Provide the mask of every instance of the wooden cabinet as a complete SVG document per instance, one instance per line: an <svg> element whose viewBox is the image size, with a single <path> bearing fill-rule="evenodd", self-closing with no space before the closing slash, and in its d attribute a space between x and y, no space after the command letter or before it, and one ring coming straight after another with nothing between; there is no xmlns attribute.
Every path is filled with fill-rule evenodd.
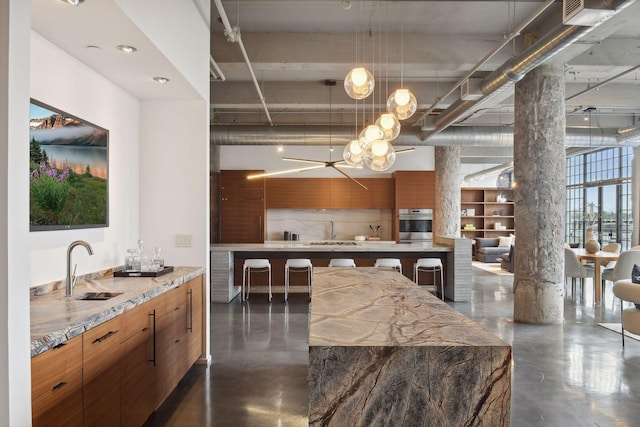
<svg viewBox="0 0 640 427"><path fill-rule="evenodd" d="M100 425L105 426L115 426L120 424L120 389L121 371L120 362L122 358L124 348L121 344L124 337L122 316L118 316L88 331L83 334L83 389L84 411L84 424L88 426Z"/></svg>
<svg viewBox="0 0 640 427"><path fill-rule="evenodd" d="M155 328L157 312L162 311L162 304L163 298L156 298L125 312L124 317L125 340L123 343L125 356L122 361L121 400L121 426L141 426L155 409L160 400L157 391L158 378L156 364Z"/></svg>
<svg viewBox="0 0 640 427"><path fill-rule="evenodd" d="M494 188L461 188L461 219L462 235L467 238L484 237L495 237L507 235L515 232L515 224L513 194L513 190L501 190Z"/></svg>
<svg viewBox="0 0 640 427"><path fill-rule="evenodd" d="M32 423L33 427L44 426L82 426L83 422L82 399L82 336L77 336L31 359L32 377Z"/></svg>
<svg viewBox="0 0 640 427"><path fill-rule="evenodd" d="M220 172L220 243L264 243L265 225L265 178L248 180L247 176L253 173L260 173L264 171L250 171L226 170Z"/></svg>
<svg viewBox="0 0 640 427"><path fill-rule="evenodd" d="M141 426L171 392L186 373L203 353L203 277L199 276L88 331L83 334L32 358L32 420L34 426L119 426Z"/></svg>
<svg viewBox="0 0 640 427"><path fill-rule="evenodd" d="M394 173L395 183L395 209L427 208L435 209L435 171L397 171Z"/></svg>
<svg viewBox="0 0 640 427"><path fill-rule="evenodd" d="M357 180L367 187L366 189L346 178L272 178L266 180L266 209L393 209L394 199L394 188L392 179L378 178L361 178Z"/></svg>

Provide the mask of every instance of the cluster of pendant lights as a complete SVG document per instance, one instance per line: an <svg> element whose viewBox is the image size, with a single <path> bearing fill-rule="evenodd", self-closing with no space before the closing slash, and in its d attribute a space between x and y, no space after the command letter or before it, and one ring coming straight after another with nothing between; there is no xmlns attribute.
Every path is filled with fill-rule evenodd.
<svg viewBox="0 0 640 427"><path fill-rule="evenodd" d="M409 119L415 112L417 107L417 101L414 95L407 89L401 88L393 92L389 97L386 104L387 112L380 115L373 125L369 125L361 131L357 139L350 141L344 149L343 157L347 164L356 167L366 166L375 171L384 171L390 168L395 161L396 153L391 141L395 140L399 135L401 126L399 120ZM350 71L345 78L344 87L347 94L352 98L358 100L364 99L373 93L375 82L373 75L367 69L359 67Z"/></svg>

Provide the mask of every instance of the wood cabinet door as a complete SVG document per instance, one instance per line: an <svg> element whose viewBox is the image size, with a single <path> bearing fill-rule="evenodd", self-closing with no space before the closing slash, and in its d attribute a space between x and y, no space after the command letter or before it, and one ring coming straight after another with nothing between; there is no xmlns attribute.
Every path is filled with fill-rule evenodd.
<svg viewBox="0 0 640 427"><path fill-rule="evenodd" d="M264 228L265 220L263 200L223 200L221 203L221 226L220 239L221 243L264 243Z"/></svg>
<svg viewBox="0 0 640 427"><path fill-rule="evenodd" d="M435 208L435 171L398 171L394 173L395 179L395 189L396 209L407 208Z"/></svg>
<svg viewBox="0 0 640 427"><path fill-rule="evenodd" d="M203 280L201 276L191 280L187 284L187 306L188 314L187 337L187 351L188 369L199 359L203 352Z"/></svg>
<svg viewBox="0 0 640 427"><path fill-rule="evenodd" d="M157 359L158 375L158 387L161 402L167 397L185 373L187 340L186 335L188 319L187 313L185 285L182 285L165 293L164 308L157 321L158 325Z"/></svg>
<svg viewBox="0 0 640 427"><path fill-rule="evenodd" d="M156 309L154 305L156 300L151 300L124 313L125 333L126 339L123 344L125 356L122 363L121 398L121 426L141 426L160 403L157 396L157 374L155 366L154 329Z"/></svg>
<svg viewBox="0 0 640 427"><path fill-rule="evenodd" d="M84 407L84 424L88 426L100 425L105 426L120 425L120 399L121 362L124 348L121 343L124 338L122 316L118 316L88 331L83 334L83 385Z"/></svg>
<svg viewBox="0 0 640 427"><path fill-rule="evenodd" d="M32 426L50 426L54 425L75 426L81 426L83 422L82 411L82 336L77 336L31 359L32 380Z"/></svg>

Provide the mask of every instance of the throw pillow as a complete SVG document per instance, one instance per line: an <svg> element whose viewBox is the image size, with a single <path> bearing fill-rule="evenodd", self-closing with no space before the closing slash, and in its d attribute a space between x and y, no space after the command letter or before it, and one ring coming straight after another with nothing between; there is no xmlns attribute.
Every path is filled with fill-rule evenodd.
<svg viewBox="0 0 640 427"><path fill-rule="evenodd" d="M640 265L636 264L635 263L631 273L631 277L632 283L640 284ZM635 303L636 308L640 310L640 305L639 303Z"/></svg>
<svg viewBox="0 0 640 427"><path fill-rule="evenodd" d="M499 239L498 247L510 247L512 243L513 238L506 236L500 236Z"/></svg>

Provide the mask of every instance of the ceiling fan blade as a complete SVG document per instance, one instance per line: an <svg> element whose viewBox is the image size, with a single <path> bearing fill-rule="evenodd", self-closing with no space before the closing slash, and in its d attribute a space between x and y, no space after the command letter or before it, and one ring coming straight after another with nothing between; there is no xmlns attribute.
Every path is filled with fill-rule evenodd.
<svg viewBox="0 0 640 427"><path fill-rule="evenodd" d="M355 179L350 176L346 173L335 166L334 165L330 165L330 167L331 167L343 175L348 178L355 183L359 185L366 190L368 190L368 188L364 185Z"/></svg>
<svg viewBox="0 0 640 427"><path fill-rule="evenodd" d="M246 179L252 179L277 175L290 173L297 172L302 172L310 170L319 169L327 166L323 163L322 165L310 166L301 168L291 169L279 171L262 173L260 174L248 175Z"/></svg>
<svg viewBox="0 0 640 427"><path fill-rule="evenodd" d="M396 150L396 154L398 154L410 152L415 151L415 148L410 148L406 149Z"/></svg>
<svg viewBox="0 0 640 427"><path fill-rule="evenodd" d="M326 165L327 162L323 161L308 159L294 158L288 157L284 157L281 159L288 161L293 161L304 162L308 163L321 164Z"/></svg>

